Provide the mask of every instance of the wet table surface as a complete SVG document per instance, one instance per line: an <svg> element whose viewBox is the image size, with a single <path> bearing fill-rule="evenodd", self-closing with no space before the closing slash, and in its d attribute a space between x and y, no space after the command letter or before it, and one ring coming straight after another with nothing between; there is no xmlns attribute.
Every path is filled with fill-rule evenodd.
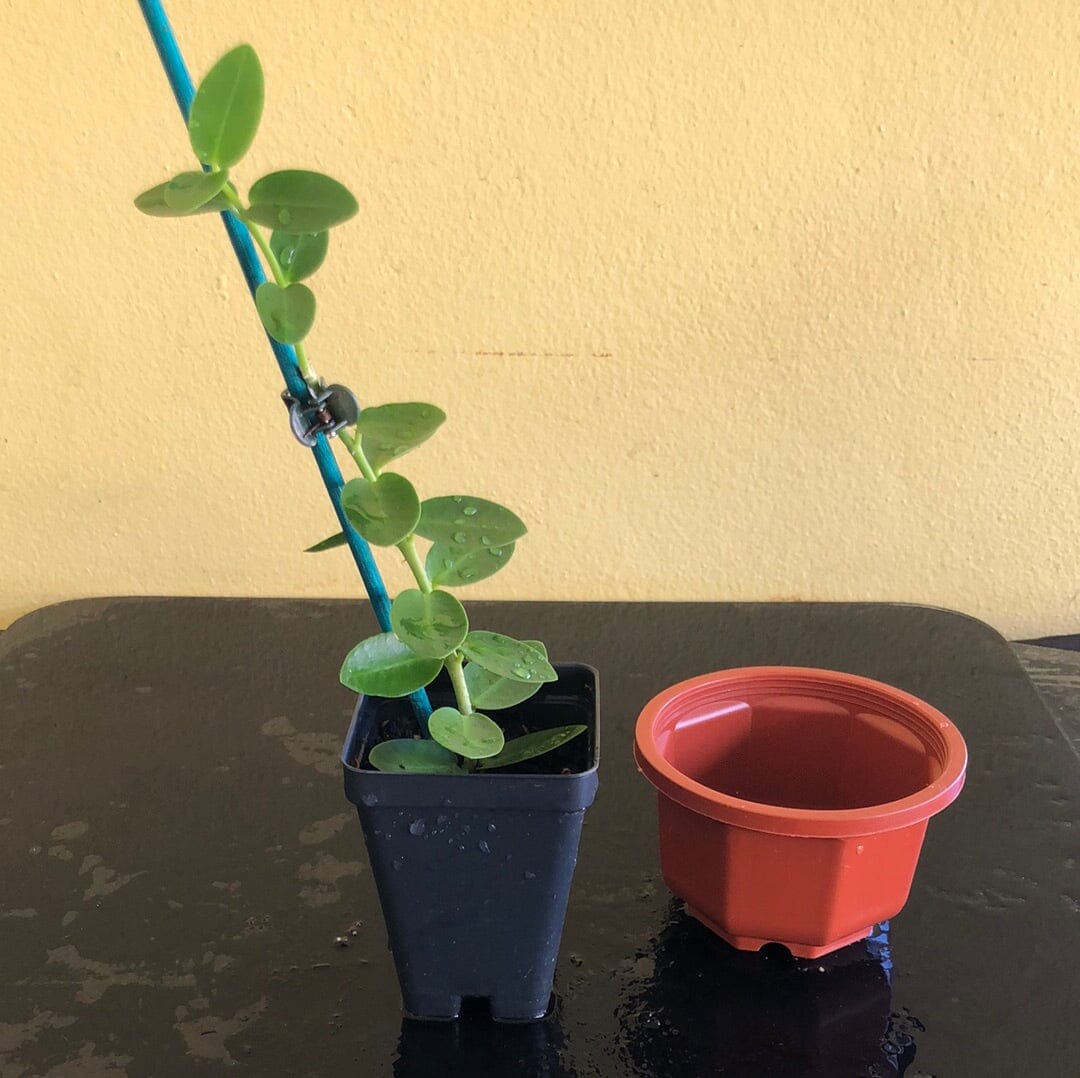
<svg viewBox="0 0 1080 1078"><path fill-rule="evenodd" d="M1070 1078L1080 1074L1080 879L1080 738L1074 722L1080 667L1050 669L1045 703L1006 641L978 621L930 608L871 604L471 604L474 625L547 641L553 659L586 661L600 669L601 786L586 821L549 1019L529 1026L493 1026L480 1014L437 1026L404 1021L358 821L342 795L339 754L353 701L335 677L345 650L376 627L366 604L341 601L122 599L77 601L37 611L0 636L0 1078L217 1074L556 1078L755 1076L1028 1076ZM837 668L891 682L927 699L957 722L971 750L968 785L955 805L932 821L909 904L871 939L812 963L780 953L739 954L687 917L659 879L653 794L631 763L632 727L641 705L659 689L694 674L732 666L777 663Z"/></svg>

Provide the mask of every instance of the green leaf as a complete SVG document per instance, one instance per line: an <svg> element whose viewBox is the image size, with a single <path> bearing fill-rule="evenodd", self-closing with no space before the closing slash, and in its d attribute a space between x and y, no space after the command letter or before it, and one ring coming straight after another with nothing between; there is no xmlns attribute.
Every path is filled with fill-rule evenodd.
<svg viewBox="0 0 1080 1078"><path fill-rule="evenodd" d="M193 210L180 210L173 207L166 201L165 193L171 181L166 181L140 194L134 201L136 208L146 215L157 217L180 217L229 210L229 205L223 194L217 195Z"/></svg>
<svg viewBox="0 0 1080 1078"><path fill-rule="evenodd" d="M165 184L163 195L166 205L180 213L187 214L195 212L216 196L220 194L228 181L228 172L185 171L178 174Z"/></svg>
<svg viewBox="0 0 1080 1078"><path fill-rule="evenodd" d="M342 184L323 174L304 170L285 170L269 174L256 181L249 193L249 207L245 214L251 221L273 228L283 228L295 233L321 232L354 216L358 209L356 199Z"/></svg>
<svg viewBox="0 0 1080 1078"><path fill-rule="evenodd" d="M482 710L493 710L515 706L534 695L543 686L541 681L530 682L520 681L505 678L471 662L464 667L464 677L473 705Z"/></svg>
<svg viewBox="0 0 1080 1078"><path fill-rule="evenodd" d="M231 50L217 61L200 83L189 112L188 128L191 145L200 161L216 169L227 168L239 161L251 145L260 121L264 99L263 73L256 53L250 45L242 44Z"/></svg>
<svg viewBox="0 0 1080 1078"><path fill-rule="evenodd" d="M406 772L426 774L466 774L465 770L458 764L458 756L430 739L396 739L378 743L373 747L368 757L369 763L379 771L388 772Z"/></svg>
<svg viewBox="0 0 1080 1078"><path fill-rule="evenodd" d="M479 765L480 769L489 770L514 764L545 754L579 735L588 728L583 725L571 725L530 733L507 741L502 751L495 756L483 760Z"/></svg>
<svg viewBox="0 0 1080 1078"><path fill-rule="evenodd" d="M256 288L255 304L266 332L275 340L287 344L294 344L302 340L310 330L314 320L316 307L315 296L307 286L298 283L290 284L283 288L274 282L265 281Z"/></svg>
<svg viewBox="0 0 1080 1078"><path fill-rule="evenodd" d="M312 275L321 265L327 253L329 233L325 231L306 233L297 233L274 230L271 236L270 247L287 281L292 282L299 281Z"/></svg>
<svg viewBox="0 0 1080 1078"><path fill-rule="evenodd" d="M345 545L347 541L344 532L339 532L315 544L304 551L308 553L321 552L339 547Z"/></svg>
<svg viewBox="0 0 1080 1078"><path fill-rule="evenodd" d="M531 643L520 641L502 634L484 631L474 631L469 633L460 648L466 657L483 668L502 677L518 681L547 683L557 681L557 674L547 660L543 649Z"/></svg>
<svg viewBox="0 0 1080 1078"><path fill-rule="evenodd" d="M462 604L449 592L436 590L426 594L416 589L409 589L398 595L391 606L391 623L396 636L420 656L443 659L459 647L468 632L468 619Z"/></svg>
<svg viewBox="0 0 1080 1078"><path fill-rule="evenodd" d="M456 495L432 498L423 501L421 517L416 529L418 534L433 541L458 546L504 546L525 535L527 530L523 522L509 509L485 499Z"/></svg>
<svg viewBox="0 0 1080 1078"><path fill-rule="evenodd" d="M446 748L468 759L479 760L497 755L504 747L504 736L500 727L488 717L479 713L463 714L454 707L441 707L431 714L428 725L431 737Z"/></svg>
<svg viewBox="0 0 1080 1078"><path fill-rule="evenodd" d="M445 420L445 412L433 405L417 402L387 404L363 409L357 423L357 428L363 436L362 449L372 466L377 469L427 440Z"/></svg>
<svg viewBox="0 0 1080 1078"><path fill-rule="evenodd" d="M383 697L398 697L405 696L429 684L443 668L441 660L418 656L391 633L383 633L358 643L346 656L340 672L340 682L355 692Z"/></svg>
<svg viewBox="0 0 1080 1078"><path fill-rule="evenodd" d="M377 546L394 546L413 531L420 512L419 498L410 482L402 476L395 473L384 473L373 482L363 478L354 478L344 485L341 497L343 509L351 524L367 542Z"/></svg>
<svg viewBox="0 0 1080 1078"><path fill-rule="evenodd" d="M461 586L479 581L491 576L507 564L515 549L514 543L496 547L486 546L461 546L437 543L430 547L425 559L426 570L433 584L437 586Z"/></svg>

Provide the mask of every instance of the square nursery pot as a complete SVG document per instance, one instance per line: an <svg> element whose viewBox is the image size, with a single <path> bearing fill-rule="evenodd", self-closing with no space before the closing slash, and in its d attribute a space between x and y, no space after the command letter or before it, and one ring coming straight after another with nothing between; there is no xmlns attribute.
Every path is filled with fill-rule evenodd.
<svg viewBox="0 0 1080 1078"><path fill-rule="evenodd" d="M523 704L493 713L509 736L569 724L586 724L587 731L546 756L501 771L468 775L421 775L376 772L365 765L368 751L381 739L414 726L410 702L361 696L342 753L345 793L357 808L399 978L405 1013L415 1018L448 1020L458 1017L464 997L485 997L496 1020L525 1021L543 1017L547 1010L585 809L593 802L597 787L596 670L580 664L555 664L559 678ZM438 681L428 689L434 707L453 702L450 687Z"/></svg>
<svg viewBox="0 0 1080 1078"><path fill-rule="evenodd" d="M968 753L961 735L943 713L895 687L845 673L800 668L762 667L711 673L670 687L646 705L635 728L635 757L640 770L658 791L661 867L667 886L687 903L687 911L738 949L754 950L775 941L804 959L818 957L871 934L874 925L895 916L906 902L929 818L956 799L964 783Z"/></svg>

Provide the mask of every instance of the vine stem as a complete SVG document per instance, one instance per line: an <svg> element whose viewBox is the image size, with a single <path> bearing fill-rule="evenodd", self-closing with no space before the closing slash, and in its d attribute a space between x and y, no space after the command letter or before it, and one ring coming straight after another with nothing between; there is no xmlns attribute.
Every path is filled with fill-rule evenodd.
<svg viewBox="0 0 1080 1078"><path fill-rule="evenodd" d="M288 282L280 264L260 227L248 219L235 188L229 182L223 192L230 206L248 231L263 257L278 287L287 287ZM473 710L471 698L464 675L463 656L458 650L444 660L454 691L458 707L462 714L471 714ZM433 586L415 547L414 535L411 533L397 545L422 592L429 595L433 590ZM341 430L338 436L354 460L364 478L373 483L377 480L378 474L363 451L361 434ZM300 342L293 345L301 375L311 388L321 385ZM468 761L472 766L470 770L475 769L476 761Z"/></svg>
<svg viewBox="0 0 1080 1078"><path fill-rule="evenodd" d="M460 651L455 651L443 661L451 679L459 711L465 715L473 713L473 706L463 670L463 656ZM420 591L428 595L434 590L432 584L416 550L414 534L410 534L397 545L411 569Z"/></svg>
<svg viewBox="0 0 1080 1078"><path fill-rule="evenodd" d="M430 594L433 590L433 586L429 578L416 550L414 534L410 534L397 545L404 557L411 570L420 590L425 594Z"/></svg>
<svg viewBox="0 0 1080 1078"><path fill-rule="evenodd" d="M223 188L223 193L230 206L248 231L267 264L275 283L282 288L288 287L288 282L280 264L268 242L261 228L247 217L244 208L234 187L230 182ZM309 360L302 342L295 342L292 346L296 355L298 366L306 384L313 389L320 385L320 381Z"/></svg>
<svg viewBox="0 0 1080 1078"><path fill-rule="evenodd" d="M461 713L467 715L473 712L471 697L464 676L462 658L461 653L456 651L445 659L445 665L450 676Z"/></svg>

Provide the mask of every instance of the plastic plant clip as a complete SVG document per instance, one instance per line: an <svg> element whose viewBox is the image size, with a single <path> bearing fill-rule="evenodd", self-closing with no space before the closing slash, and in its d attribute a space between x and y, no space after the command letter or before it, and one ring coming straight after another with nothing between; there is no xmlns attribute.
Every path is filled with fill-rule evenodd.
<svg viewBox="0 0 1080 1078"><path fill-rule="evenodd" d="M314 448L320 434L328 438L336 436L342 428L356 424L359 414L359 408L355 395L347 387L333 383L317 394L302 400L296 398L287 390L283 391L282 398L289 411L290 425L294 435L303 445Z"/></svg>

